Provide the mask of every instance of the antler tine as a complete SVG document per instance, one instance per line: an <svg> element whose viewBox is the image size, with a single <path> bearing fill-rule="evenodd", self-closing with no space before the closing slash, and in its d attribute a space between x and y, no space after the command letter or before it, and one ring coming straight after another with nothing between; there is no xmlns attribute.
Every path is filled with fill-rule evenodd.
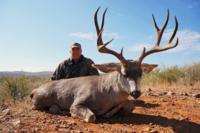
<svg viewBox="0 0 200 133"><path fill-rule="evenodd" d="M177 32L178 28L178 21L175 15L175 28L173 33L169 41L170 44L173 40Z"/></svg>
<svg viewBox="0 0 200 133"><path fill-rule="evenodd" d="M108 9L109 8L106 8L103 14L102 21L101 29L102 31L104 27L105 17L106 13Z"/></svg>
<svg viewBox="0 0 200 133"><path fill-rule="evenodd" d="M99 34L97 40L98 50L101 52L103 52L102 49L103 51L102 47L105 47L115 39L112 39L104 44L102 45L101 41L102 42L103 42L102 39L102 34L104 30L105 29L102 29Z"/></svg>
<svg viewBox="0 0 200 133"><path fill-rule="evenodd" d="M154 15L152 13L152 16L154 24L155 27L157 32L160 31L160 30L156 22Z"/></svg>
<svg viewBox="0 0 200 133"><path fill-rule="evenodd" d="M159 46L160 44L160 43L163 33L167 26L169 19L169 8L167 12L167 17L165 22L161 29L160 31L160 29L157 25L154 15L152 15L155 27L157 31L157 39L156 46Z"/></svg>
<svg viewBox="0 0 200 133"><path fill-rule="evenodd" d="M99 35L100 31L98 23L98 19L97 15L100 8L100 6L96 11L94 17L95 26L97 33L97 37Z"/></svg>
<svg viewBox="0 0 200 133"><path fill-rule="evenodd" d="M160 47L160 43L163 33L167 26L169 19L169 10L168 8L167 14L167 18L162 28L160 29L157 25L154 15L152 15L155 28L156 28L157 34L157 41L154 47L151 49L147 51L146 50L145 46L141 54L141 55L138 60L139 64L141 64L143 59L147 56L153 53L164 51L168 50L169 49L175 48L178 44L179 40L178 41L178 37L176 42L173 46L173 44L171 44L177 32L178 28L178 21L175 15L175 28L169 40L167 45L163 47Z"/></svg>
<svg viewBox="0 0 200 133"><path fill-rule="evenodd" d="M100 8L100 7L96 10L95 14L94 19L97 35L98 36L97 41L97 48L99 52L103 53L107 53L113 55L119 59L122 64L125 64L126 63L126 59L123 56L123 50L122 48L121 53L118 53L112 50L107 48L106 46L111 43L114 39L112 39L109 41L105 43L103 43L102 36L104 29L105 16L107 11L107 8L104 12L102 18L101 29L99 29L98 21L97 14L98 16L98 12Z"/></svg>

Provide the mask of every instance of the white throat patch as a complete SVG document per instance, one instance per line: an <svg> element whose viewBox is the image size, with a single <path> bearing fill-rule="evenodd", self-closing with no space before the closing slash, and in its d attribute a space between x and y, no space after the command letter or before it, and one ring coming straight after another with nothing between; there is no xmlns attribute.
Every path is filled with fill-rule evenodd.
<svg viewBox="0 0 200 133"><path fill-rule="evenodd" d="M122 76L121 76L120 80L122 87L122 89L125 89L123 90L130 94L131 93L134 91L140 91L140 83L141 79L139 78L136 82L133 80L128 79Z"/></svg>

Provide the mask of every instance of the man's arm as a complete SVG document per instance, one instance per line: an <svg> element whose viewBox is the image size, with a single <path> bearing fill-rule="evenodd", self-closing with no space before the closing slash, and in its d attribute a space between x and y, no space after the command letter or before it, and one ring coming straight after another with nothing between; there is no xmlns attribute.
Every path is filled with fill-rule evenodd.
<svg viewBox="0 0 200 133"><path fill-rule="evenodd" d="M89 75L99 75L99 73L97 69L93 67L92 68L92 64L94 64L94 63L90 58L88 61L89 73Z"/></svg>
<svg viewBox="0 0 200 133"><path fill-rule="evenodd" d="M58 80L64 78L63 71L63 63L59 64L59 65L54 72L52 78L51 76L51 80Z"/></svg>

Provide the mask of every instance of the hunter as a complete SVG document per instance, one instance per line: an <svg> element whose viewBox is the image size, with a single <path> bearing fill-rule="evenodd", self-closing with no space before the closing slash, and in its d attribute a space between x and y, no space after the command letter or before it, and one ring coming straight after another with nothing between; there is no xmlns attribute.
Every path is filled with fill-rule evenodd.
<svg viewBox="0 0 200 133"><path fill-rule="evenodd" d="M98 70L94 68L90 65L94 64L94 63L91 59L87 58L82 55L82 49L80 44L79 43L75 43L71 45L70 50L71 57L68 59L59 64L59 65L53 74L52 78L50 79L54 80L58 80L62 79L73 78L83 76L95 75L99 75Z"/></svg>

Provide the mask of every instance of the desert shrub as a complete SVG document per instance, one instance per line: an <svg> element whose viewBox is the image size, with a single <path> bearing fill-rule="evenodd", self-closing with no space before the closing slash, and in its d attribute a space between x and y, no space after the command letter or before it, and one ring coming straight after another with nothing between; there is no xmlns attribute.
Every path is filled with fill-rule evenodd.
<svg viewBox="0 0 200 133"><path fill-rule="evenodd" d="M200 81L200 63L198 63L188 66L181 66L183 67L174 66L163 69L164 70L157 69L152 72L148 74L144 74L143 83L146 84L160 84L167 83L169 84L181 82L188 83L199 81Z"/></svg>
<svg viewBox="0 0 200 133"><path fill-rule="evenodd" d="M29 90L30 86L30 82L29 79L23 76L24 77L14 78L5 78L4 81L3 85L4 90L7 90L8 94L12 97L14 101L23 99L25 97L29 94L30 88Z"/></svg>
<svg viewBox="0 0 200 133"><path fill-rule="evenodd" d="M185 67L183 68L185 77L185 79L184 77L185 81L195 82L196 81L200 81L200 63L195 63L197 64L193 64L192 66Z"/></svg>
<svg viewBox="0 0 200 133"><path fill-rule="evenodd" d="M9 95L7 91L3 89L3 88L0 83L0 105L3 103L8 99Z"/></svg>
<svg viewBox="0 0 200 133"><path fill-rule="evenodd" d="M20 76L18 77L4 77L0 78L0 101L1 103L4 102L9 99L13 99L14 103L17 100L22 100L29 95L32 90L33 89L44 83L48 81L48 78L30 77L24 76Z"/></svg>
<svg viewBox="0 0 200 133"><path fill-rule="evenodd" d="M164 81L167 82L171 84L171 83L176 82L185 75L183 73L181 70L181 68L178 68L176 65L175 67L171 67L159 73L158 77L162 80L160 81Z"/></svg>
<svg viewBox="0 0 200 133"><path fill-rule="evenodd" d="M152 73L146 74L144 73L142 80L143 83L146 84L155 84L159 82L160 82L161 78L160 80L158 76L160 72L160 71L161 70L157 69L151 72Z"/></svg>

